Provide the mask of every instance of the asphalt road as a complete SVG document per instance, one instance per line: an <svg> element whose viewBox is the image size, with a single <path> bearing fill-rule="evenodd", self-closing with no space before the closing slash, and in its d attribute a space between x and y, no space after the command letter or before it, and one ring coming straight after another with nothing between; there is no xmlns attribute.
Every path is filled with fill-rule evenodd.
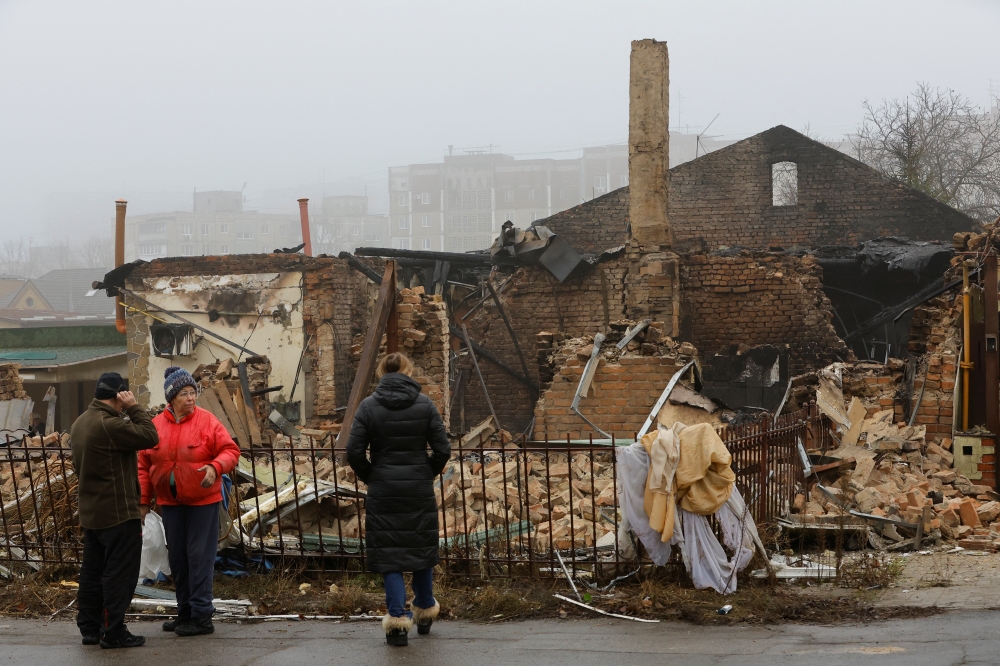
<svg viewBox="0 0 1000 666"><path fill-rule="evenodd" d="M147 635L146 647L113 651L81 646L75 624L65 621L49 622L0 618L0 664L49 666L147 663L174 666L227 666L231 665L292 666L339 664L432 664L436 666L525 665L607 666L700 664L740 665L755 664L808 666L813 664L898 665L1000 664L1000 612L982 611L856 626L705 627L678 623L642 624L612 619L535 621L489 625L448 622L436 623L429 638L411 632L409 648L386 647L379 623L335 624L321 621L218 624L215 635L184 639L160 631L158 623L131 623L131 631Z"/></svg>

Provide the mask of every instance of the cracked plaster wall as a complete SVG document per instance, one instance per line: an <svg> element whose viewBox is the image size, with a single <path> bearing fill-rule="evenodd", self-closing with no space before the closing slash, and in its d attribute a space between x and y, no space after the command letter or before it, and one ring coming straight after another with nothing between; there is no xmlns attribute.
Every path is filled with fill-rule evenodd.
<svg viewBox="0 0 1000 666"><path fill-rule="evenodd" d="M295 374L304 339L302 312L302 274L298 272L211 276L133 277L127 283L128 288L142 298L269 358L272 364L271 385L283 384L286 397L296 378ZM131 311L129 331L129 361L132 385L137 387L146 406L164 404L163 383L164 371L173 364L192 372L200 365L228 358L237 359L241 352L196 330L194 336L196 342L190 355L161 357L150 354L149 330L156 317L172 323L180 323L167 316ZM238 310L225 310L213 321L208 311L219 305L242 308Z"/></svg>

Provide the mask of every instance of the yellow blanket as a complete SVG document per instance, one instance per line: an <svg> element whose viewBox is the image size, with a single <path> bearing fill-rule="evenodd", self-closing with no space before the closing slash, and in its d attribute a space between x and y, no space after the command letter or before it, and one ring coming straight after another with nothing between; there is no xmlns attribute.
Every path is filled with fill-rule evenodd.
<svg viewBox="0 0 1000 666"><path fill-rule="evenodd" d="M721 439L710 424L699 424L688 427L676 422L671 429L661 428L642 437L642 443L651 460L644 497L644 506L652 528L660 532L662 541L667 542L673 537L676 503L687 511L701 515L713 515L728 499L736 476L731 468L731 456Z"/></svg>

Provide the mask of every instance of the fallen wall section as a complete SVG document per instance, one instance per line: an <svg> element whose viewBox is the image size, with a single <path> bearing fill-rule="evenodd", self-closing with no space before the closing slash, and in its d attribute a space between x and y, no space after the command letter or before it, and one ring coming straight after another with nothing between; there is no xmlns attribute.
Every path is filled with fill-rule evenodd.
<svg viewBox="0 0 1000 666"><path fill-rule="evenodd" d="M634 342L623 353L609 342L602 348L599 364L589 392L580 402L579 410L599 427L617 438L632 437L641 427L668 382L697 352L691 344L678 344L668 338L663 338L657 342L641 344ZM551 333L543 332L538 335L540 357L548 344L547 362L552 372L551 383L544 391L534 410L535 422L532 436L538 440L577 439L602 436L590 428L570 409L582 375L593 348L593 337L571 339L561 344L555 341Z"/></svg>

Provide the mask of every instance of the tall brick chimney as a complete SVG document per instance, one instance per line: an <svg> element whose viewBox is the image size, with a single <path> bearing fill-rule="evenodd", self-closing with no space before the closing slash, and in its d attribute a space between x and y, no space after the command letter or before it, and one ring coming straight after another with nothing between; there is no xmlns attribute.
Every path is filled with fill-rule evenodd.
<svg viewBox="0 0 1000 666"><path fill-rule="evenodd" d="M649 317L660 323L667 334L674 337L679 335L680 309L679 274L680 258L671 251L673 238L668 218L669 184L669 133L668 112L669 66L667 44L651 39L632 41L630 70L629 135L629 184L630 196L629 215L631 231L627 252L629 268L626 278L626 315L637 320Z"/></svg>
<svg viewBox="0 0 1000 666"><path fill-rule="evenodd" d="M659 246L665 249L672 245L672 236L668 218L669 182L668 178L669 162L669 64L667 44L651 39L631 41L629 123L629 185L630 197L629 216L633 239L641 246Z"/></svg>

